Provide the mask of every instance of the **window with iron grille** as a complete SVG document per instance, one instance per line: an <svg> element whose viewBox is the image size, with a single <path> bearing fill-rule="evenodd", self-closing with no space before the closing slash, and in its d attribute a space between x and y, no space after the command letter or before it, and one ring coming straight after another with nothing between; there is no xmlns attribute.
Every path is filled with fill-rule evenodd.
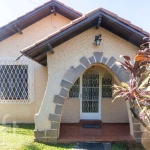
<svg viewBox="0 0 150 150"><path fill-rule="evenodd" d="M15 58L0 58L0 102L30 102L34 101L33 94L33 66L32 62L28 59L23 58L19 60L15 61Z"/></svg>
<svg viewBox="0 0 150 150"><path fill-rule="evenodd" d="M103 77L102 80L102 98L112 98L112 76L111 75L107 75Z"/></svg>
<svg viewBox="0 0 150 150"><path fill-rule="evenodd" d="M70 88L69 94L69 98L78 98L79 97L80 85L80 78L78 78L75 82L71 89Z"/></svg>

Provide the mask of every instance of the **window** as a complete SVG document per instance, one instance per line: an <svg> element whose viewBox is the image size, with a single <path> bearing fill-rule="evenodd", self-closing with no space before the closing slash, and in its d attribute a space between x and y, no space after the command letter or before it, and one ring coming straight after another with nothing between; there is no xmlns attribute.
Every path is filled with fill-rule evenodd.
<svg viewBox="0 0 150 150"><path fill-rule="evenodd" d="M22 58L20 58L20 60L15 61L15 58L0 58L0 102L32 102L33 100L33 66L32 62L28 59Z"/></svg>
<svg viewBox="0 0 150 150"><path fill-rule="evenodd" d="M102 98L112 98L112 79L111 75L107 75L103 77L102 80Z"/></svg>
<svg viewBox="0 0 150 150"><path fill-rule="evenodd" d="M78 78L75 82L71 89L70 88L69 94L69 98L78 98L79 97L80 87L80 78Z"/></svg>

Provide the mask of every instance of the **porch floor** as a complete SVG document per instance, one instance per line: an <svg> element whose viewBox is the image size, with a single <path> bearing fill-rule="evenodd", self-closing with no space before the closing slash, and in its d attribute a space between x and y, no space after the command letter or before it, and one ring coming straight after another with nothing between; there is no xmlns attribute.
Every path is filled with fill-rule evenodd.
<svg viewBox="0 0 150 150"><path fill-rule="evenodd" d="M134 140L132 136L130 135L129 124L127 123L101 123L101 128L97 129L82 128L82 123L61 123L60 128L60 136L58 140L58 143L67 143L84 142L104 142L121 141L128 141L133 142Z"/></svg>

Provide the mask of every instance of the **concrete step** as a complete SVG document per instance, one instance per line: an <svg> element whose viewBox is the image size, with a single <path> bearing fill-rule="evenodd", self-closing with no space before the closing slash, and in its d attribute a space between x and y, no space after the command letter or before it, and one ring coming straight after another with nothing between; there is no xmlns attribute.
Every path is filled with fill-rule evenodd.
<svg viewBox="0 0 150 150"><path fill-rule="evenodd" d="M100 120L80 120L80 124L102 124L102 121Z"/></svg>

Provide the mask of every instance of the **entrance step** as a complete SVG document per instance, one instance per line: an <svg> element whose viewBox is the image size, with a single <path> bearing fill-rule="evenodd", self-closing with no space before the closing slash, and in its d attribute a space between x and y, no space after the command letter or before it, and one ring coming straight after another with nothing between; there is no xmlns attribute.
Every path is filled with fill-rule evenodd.
<svg viewBox="0 0 150 150"><path fill-rule="evenodd" d="M80 120L80 124L102 124L102 121L100 120Z"/></svg>

